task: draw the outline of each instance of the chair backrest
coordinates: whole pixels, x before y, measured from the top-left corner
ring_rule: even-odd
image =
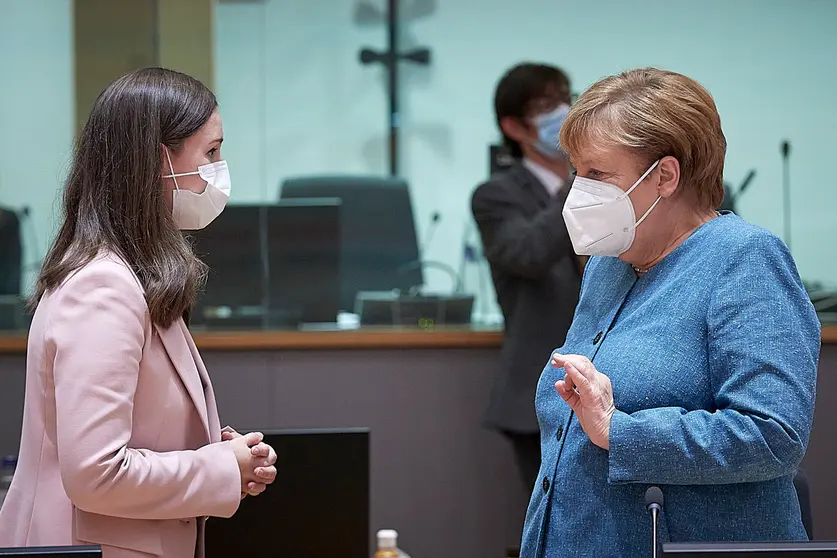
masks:
[[[405,265],[419,260],[419,250],[408,184],[401,178],[361,176],[312,176],[291,178],[282,182],[280,198],[340,198],[342,202],[341,211],[341,283],[340,306],[343,311],[353,311],[357,291],[407,290],[424,282],[420,265],[405,269]]]
[[[9,209],[0,208],[0,295],[21,295],[22,261],[22,242],[20,226],[20,219],[16,213]]]

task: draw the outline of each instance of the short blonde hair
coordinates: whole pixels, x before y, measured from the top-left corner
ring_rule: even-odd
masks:
[[[715,209],[721,205],[724,195],[723,176],[726,142],[715,103],[709,92],[695,80],[677,73],[653,68],[646,68],[629,71],[602,79],[586,90],[572,107],[560,131],[560,145],[571,157],[585,149],[627,148],[645,159],[644,163],[648,165],[665,156],[673,156],[679,161],[681,174],[680,187],[691,193],[701,209]]]

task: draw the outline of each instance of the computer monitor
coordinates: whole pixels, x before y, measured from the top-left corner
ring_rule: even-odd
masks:
[[[672,558],[817,558],[837,558],[837,542],[804,541],[806,542],[758,542],[664,543],[662,547],[662,556]]]
[[[341,200],[337,198],[295,198],[284,199],[278,203],[267,207],[267,259],[270,268],[269,275],[268,297],[270,302],[270,321],[272,325],[294,327],[302,324],[335,323],[340,309],[340,286],[341,230],[340,220]]]
[[[261,329],[265,324],[265,274],[263,233],[267,211],[265,205],[230,205],[205,229],[192,233],[195,252],[209,268],[205,287],[190,316],[191,325],[230,329],[254,328]]]
[[[298,198],[267,205],[230,205],[211,225],[192,234],[195,252],[209,268],[206,284],[190,317],[191,325],[220,329],[260,329],[272,327],[295,327],[307,323],[336,322],[339,309],[341,238],[340,225],[340,200],[336,198],[303,199]]]
[[[30,557],[51,558],[101,558],[102,554],[101,547],[97,545],[90,545],[86,546],[35,547],[23,548],[10,548],[0,549],[0,557],[13,558],[26,558]]]
[[[256,497],[248,497],[243,500],[237,513],[231,519],[209,518],[206,525],[206,558],[228,558],[232,556],[331,558],[370,558],[369,486],[369,429],[342,429],[337,430],[296,430],[265,432],[265,441],[276,450],[278,477],[276,482]]]

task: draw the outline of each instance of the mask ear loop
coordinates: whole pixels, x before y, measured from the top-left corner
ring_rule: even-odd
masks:
[[[164,148],[166,155],[171,174],[169,175],[165,175],[161,178],[172,178],[174,181],[176,190],[179,190],[179,187],[177,183],[176,177],[171,160],[168,148],[164,144]]]
[[[636,223],[634,226],[634,228],[638,227],[646,218],[653,210],[661,200],[662,198],[660,195],[657,199],[643,215]]]
[[[658,159],[632,186],[625,194],[625,198],[656,168],[659,163]],[[661,200],[663,196],[659,196],[656,200],[644,214],[636,222],[633,226],[634,230],[646,219]],[[626,232],[631,229],[625,229]]]
[[[629,196],[632,191],[656,168],[660,161],[661,160],[657,160],[649,167],[631,187],[626,191],[624,195],[625,197]]]

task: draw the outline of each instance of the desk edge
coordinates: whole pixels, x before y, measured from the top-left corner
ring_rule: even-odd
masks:
[[[288,331],[210,332],[193,332],[197,348],[207,351],[301,350],[415,349],[428,349],[439,348],[446,349],[493,348],[501,346],[503,335],[501,331],[446,330],[432,331],[377,330],[360,330],[356,331],[310,332]],[[0,354],[26,353],[26,334],[0,335]],[[827,325],[822,327],[822,344],[837,344],[837,325]]]
[[[444,330],[437,331],[401,330],[357,330],[351,331],[307,332],[291,331],[193,332],[196,345],[201,351],[300,350],[402,349],[451,348],[487,348],[500,347],[502,340],[502,331]],[[0,354],[25,353],[27,340],[24,334],[0,336]]]

